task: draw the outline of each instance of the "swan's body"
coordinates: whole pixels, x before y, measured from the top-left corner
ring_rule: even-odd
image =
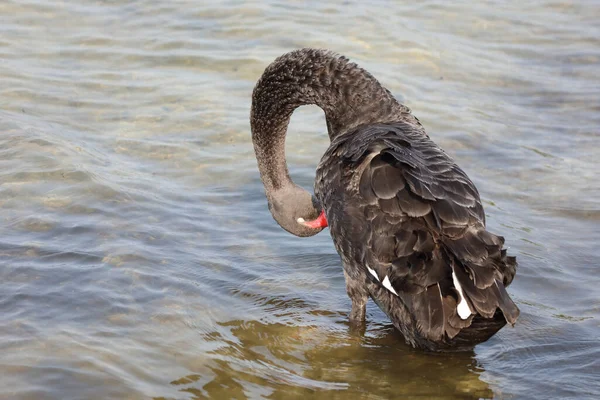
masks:
[[[505,290],[512,280],[516,270],[516,260],[501,249],[505,240],[486,231],[483,209],[477,190],[465,173],[427,135],[418,120],[369,74],[344,58],[323,50],[304,49],[281,56],[266,69],[254,90],[251,120],[254,145],[271,212],[283,228],[299,236],[315,235],[328,223],[335,246],[342,259],[348,294],[352,301],[351,323],[363,323],[368,296],[374,300],[413,346],[435,349],[473,345],[489,338],[508,322],[514,324],[520,312]],[[284,152],[284,140],[290,116],[294,109],[303,104],[316,104],[325,111],[331,144],[317,168],[314,198],[293,183],[288,175]]]

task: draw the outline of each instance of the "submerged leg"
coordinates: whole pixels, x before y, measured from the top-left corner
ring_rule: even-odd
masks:
[[[364,328],[365,323],[366,305],[368,298],[368,293],[364,281],[353,278],[344,271],[347,293],[352,302],[352,309],[349,318],[350,325],[354,328]]]

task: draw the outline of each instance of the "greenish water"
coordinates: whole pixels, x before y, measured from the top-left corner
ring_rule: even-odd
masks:
[[[343,398],[531,399],[536,398],[600,398],[600,186],[598,182],[600,109],[600,6],[595,1],[564,3],[550,1],[473,3],[432,1],[402,5],[391,2],[228,2],[80,1],[63,2],[10,0],[0,3],[0,399],[54,399]],[[365,337],[349,333],[347,323],[349,309],[340,262],[327,231],[307,240],[293,237],[281,230],[270,217],[256,167],[248,124],[251,89],[267,64],[283,52],[305,46],[329,48],[346,55],[370,71],[417,115],[433,139],[452,155],[476,183],[484,200],[490,230],[503,236],[521,264],[510,292],[523,312],[518,323],[469,353],[428,354],[408,348],[382,313],[371,303]],[[289,165],[296,182],[311,188],[316,165],[328,142],[322,111],[308,106],[294,114],[287,143]]]

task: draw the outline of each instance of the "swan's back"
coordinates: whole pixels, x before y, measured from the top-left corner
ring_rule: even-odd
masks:
[[[485,230],[485,217],[477,189],[465,173],[450,157],[425,135],[421,127],[402,122],[364,126],[340,136],[333,141],[318,168],[315,193],[324,206],[335,245],[359,285],[367,284],[372,297],[411,343],[432,348],[464,342],[473,344],[486,340],[507,322],[514,324],[520,312],[505,290],[515,275],[516,259],[507,256],[503,247],[504,239]]]

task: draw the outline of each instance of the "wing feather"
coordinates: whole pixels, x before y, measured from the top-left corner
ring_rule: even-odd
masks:
[[[485,217],[477,189],[467,176],[444,151],[434,143],[417,127],[400,122],[367,126],[350,133],[331,145],[347,174],[358,183],[355,193],[347,198],[344,210],[354,209],[353,215],[364,215],[366,243],[359,244],[366,249],[354,256],[379,277],[388,277],[393,291],[388,290],[403,301],[424,336],[436,341],[445,336],[453,338],[471,324],[476,314],[492,319],[498,307],[511,325],[518,318],[519,310],[504,289],[513,279],[516,268],[516,259],[507,256],[503,249],[504,239],[485,230]],[[473,313],[469,316],[458,316],[457,308],[463,296]],[[462,289],[462,297],[452,278],[453,271]],[[336,227],[332,225],[332,235],[335,239]],[[374,274],[365,268],[368,277]]]

